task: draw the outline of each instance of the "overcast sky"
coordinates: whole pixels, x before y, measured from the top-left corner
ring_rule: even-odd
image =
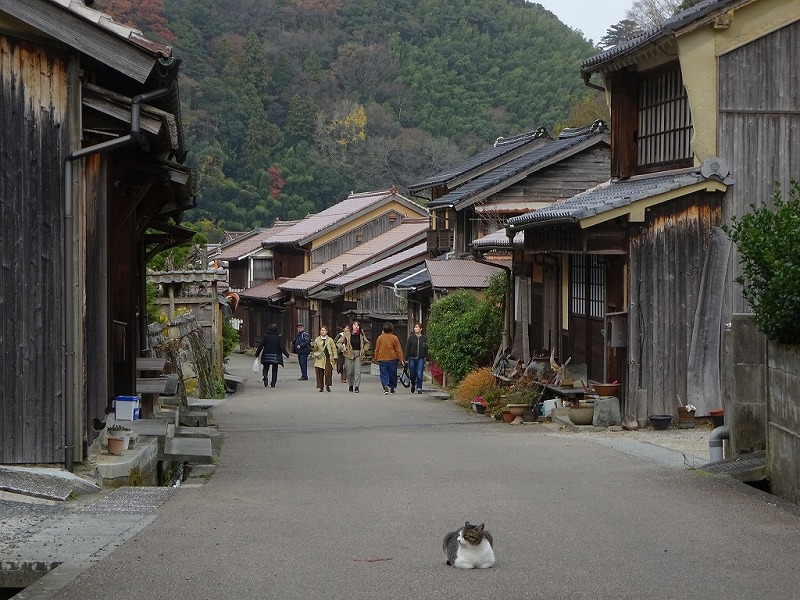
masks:
[[[633,0],[528,0],[539,4],[554,14],[564,23],[574,29],[582,31],[585,37],[597,44],[606,33],[609,27],[624,19],[625,13],[633,5]]]

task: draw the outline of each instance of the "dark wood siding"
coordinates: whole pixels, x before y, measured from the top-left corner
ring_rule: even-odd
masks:
[[[674,414],[678,396],[685,401],[687,397],[687,382],[688,358],[703,270],[712,227],[720,222],[721,214],[719,195],[701,193],[675,200],[651,209],[649,221],[636,231],[633,224],[631,234],[629,276],[629,336],[627,352],[630,359],[628,374],[628,397],[635,398],[641,394],[646,395],[647,403],[639,403],[639,418],[646,419],[648,414]]]
[[[605,146],[601,148],[594,148],[566,160],[561,161],[514,184],[498,192],[491,200],[499,202],[552,201],[571,197],[610,179],[610,149]]]
[[[729,224],[731,217],[750,212],[750,205],[771,205],[776,181],[780,182],[782,189],[788,193],[790,179],[800,179],[800,145],[797,138],[800,127],[800,63],[797,59],[797,50],[800,45],[800,22],[796,22],[724,55],[719,58],[719,120],[718,124],[719,156],[728,162],[736,182],[726,193],[724,220]],[[734,246],[729,263],[729,304],[732,313],[750,313],[749,308],[742,297],[740,287],[733,281],[741,272],[738,253]]]
[[[0,335],[4,357],[0,364],[0,463],[56,463],[64,460],[64,305],[63,172],[68,114],[66,91],[69,72],[68,58],[57,51],[0,35],[0,155],[2,162],[0,173],[0,291]]]

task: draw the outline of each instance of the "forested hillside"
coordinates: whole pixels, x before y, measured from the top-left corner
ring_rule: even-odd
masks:
[[[229,230],[271,225],[275,218],[297,219],[338,202],[350,192],[409,185],[465,157],[498,138],[544,126],[551,130],[566,119],[570,108],[591,94],[578,73],[580,62],[597,51],[585,39],[539,5],[516,0],[97,0],[94,6],[140,29],[148,36],[173,45],[183,62],[181,83],[189,162],[197,176],[199,207],[190,218],[210,218]]]

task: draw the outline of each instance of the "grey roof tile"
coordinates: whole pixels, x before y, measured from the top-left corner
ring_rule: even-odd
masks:
[[[221,245],[219,249],[218,260],[231,261],[242,260],[251,254],[262,249],[262,244],[263,240],[297,223],[297,221],[276,221],[272,228],[258,228]]]
[[[375,276],[398,268],[398,265],[404,265],[410,261],[415,261],[419,260],[427,255],[427,243],[422,243],[412,247],[364,267],[332,279],[326,283],[331,286],[344,287],[364,280],[373,278]]]
[[[430,275],[432,285],[436,288],[454,289],[461,288],[469,288],[478,289],[487,287],[488,281],[492,276],[501,271],[501,267],[495,267],[470,260],[452,259],[450,260],[426,260],[426,266]]]
[[[493,146],[482,151],[465,161],[415,184],[408,186],[409,191],[418,191],[434,187],[447,182],[485,164],[526,145],[549,136],[544,128],[507,138],[497,138]]]
[[[388,231],[294,278],[281,285],[281,289],[288,291],[304,291],[309,290],[341,274],[345,264],[348,272],[384,257],[388,253],[393,254],[409,245],[425,239],[429,223],[427,219],[408,219]]]
[[[427,210],[418,204],[391,190],[384,190],[351,194],[344,200],[318,213],[313,214],[298,222],[294,226],[287,228],[264,240],[264,245],[290,244],[305,244],[327,231],[356,216],[362,211],[388,203],[394,199],[410,209],[409,213],[415,216],[427,216]]]
[[[581,65],[581,72],[585,75],[601,69],[605,65],[613,62],[644,47],[656,42],[670,35],[675,31],[687,25],[705,18],[711,18],[736,6],[750,2],[752,0],[704,0],[687,9],[678,13],[661,24],[650,28],[630,40],[625,41],[599,54],[584,61]]]
[[[597,121],[585,128],[564,130],[557,140],[550,141],[543,146],[536,149],[496,168],[456,188],[452,191],[430,202],[428,206],[431,210],[446,207],[454,207],[458,210],[460,206],[467,206],[470,200],[480,193],[490,189],[520,174],[534,172],[538,166],[563,153],[567,157],[571,155],[571,150],[594,137],[600,143],[608,132],[608,126],[602,121]]]
[[[612,180],[567,199],[556,202],[547,207],[508,219],[506,226],[512,230],[524,229],[537,224],[576,223],[584,219],[618,208],[628,206],[637,201],[689,186],[710,179],[702,174],[700,169],[693,168],[659,173],[622,180]],[[734,183],[730,178],[711,176],[728,185]]]

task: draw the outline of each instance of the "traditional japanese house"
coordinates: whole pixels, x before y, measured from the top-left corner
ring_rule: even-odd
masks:
[[[3,400],[0,409],[0,463],[64,463],[69,470],[85,456],[86,448],[98,434],[91,423],[104,420],[114,396],[136,394],[136,359],[147,352],[145,282],[147,261],[157,252],[188,241],[194,233],[180,226],[182,212],[193,206],[191,174],[182,163],[186,156],[179,106],[178,73],[180,62],[169,47],[144,38],[141,33],[75,0],[5,0],[0,3],[0,151],[0,250],[2,254],[0,335],[4,350],[0,378]]]

